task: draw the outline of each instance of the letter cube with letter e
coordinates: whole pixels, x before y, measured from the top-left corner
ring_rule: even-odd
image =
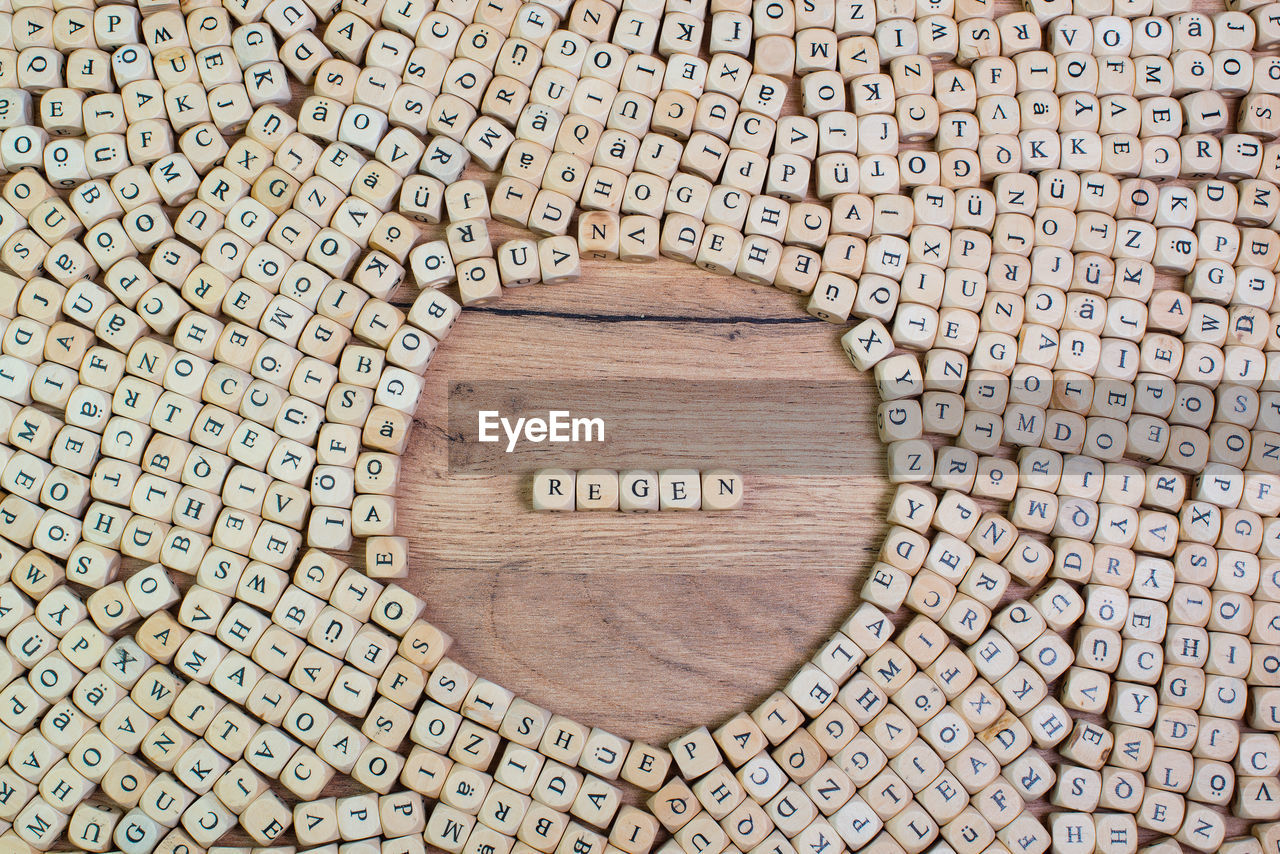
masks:
[[[697,510],[702,507],[701,474],[695,469],[672,469],[659,472],[659,501],[662,510]]]
[[[616,471],[604,469],[586,469],[578,472],[576,482],[577,510],[619,510],[619,479]]]

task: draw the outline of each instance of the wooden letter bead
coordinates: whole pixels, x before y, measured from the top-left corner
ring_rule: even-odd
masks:
[[[279,838],[292,825],[293,817],[292,811],[275,794],[265,793],[250,803],[239,817],[240,824],[254,841],[262,845],[269,845]]]
[[[577,472],[576,481],[576,510],[617,510],[619,506],[619,485],[617,472],[604,469],[585,469]]]
[[[659,472],[659,501],[661,510],[699,510],[702,505],[701,475],[698,471],[689,469],[672,469]]]
[[[529,240],[513,240],[505,242],[499,246],[497,253],[500,276],[504,287],[515,287],[534,283],[542,280],[536,242]]]
[[[744,496],[742,477],[736,472],[725,469],[713,469],[701,473],[701,509],[714,511],[740,509]]]
[[[501,296],[501,287],[500,276],[496,260],[491,257],[484,257],[461,262],[457,267],[459,288],[463,306],[477,304],[493,300]]]
[[[659,493],[659,483],[657,471],[625,470],[619,474],[619,509],[625,512],[646,512],[660,510]]]
[[[534,474],[532,486],[532,500],[534,509],[542,511],[571,511],[577,509],[576,471],[561,469],[544,469]]]

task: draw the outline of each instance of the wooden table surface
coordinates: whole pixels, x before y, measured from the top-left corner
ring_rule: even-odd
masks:
[[[838,346],[842,328],[806,316],[803,299],[663,259],[647,267],[584,261],[581,282],[508,290],[498,302],[466,310],[431,365],[401,479],[400,532],[410,538],[411,574],[405,585],[428,602],[427,618],[456,638],[451,655],[473,671],[580,723],[660,744],[700,724],[715,725],[775,691],[849,614],[880,540],[889,492],[881,462],[868,466],[877,476],[756,475],[745,465],[746,499],[742,510],[727,514],[534,513],[529,505],[528,470],[488,476],[449,471],[445,400],[452,381],[669,378],[675,390],[685,379],[853,380],[865,405],[852,410],[858,452],[884,459],[874,427],[875,392],[869,380],[858,376]],[[814,425],[798,423],[775,438],[781,446],[802,438]]]
[[[557,713],[622,736],[662,744],[698,725],[715,725],[776,691],[851,612],[882,535],[890,489],[884,479],[884,450],[874,431],[875,390],[840,351],[839,338],[846,328],[809,317],[802,298],[664,259],[633,267],[616,261],[584,261],[579,283],[507,289],[497,302],[467,309],[430,364],[401,478],[398,533],[410,539],[410,577],[404,585],[428,602],[427,618],[456,638],[451,656],[474,671]],[[860,384],[860,404],[848,416],[861,423],[857,450],[869,459],[853,477],[756,476],[743,465],[747,496],[742,511],[726,514],[548,516],[530,510],[527,469],[500,476],[460,475],[448,470],[447,392],[452,381],[624,379],[634,377],[730,380],[847,379]],[[489,221],[493,242],[529,237],[529,232]],[[481,179],[492,192],[496,175],[472,164],[463,177]],[[793,87],[783,113],[800,113],[798,86]],[[394,297],[402,306],[416,294],[410,281]],[[1017,0],[995,0],[999,14],[1017,9]],[[293,113],[307,94],[294,85]],[[783,447],[796,436],[778,435]],[[800,435],[816,425],[800,423]]]

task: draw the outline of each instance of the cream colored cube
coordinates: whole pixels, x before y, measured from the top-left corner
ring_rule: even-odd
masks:
[[[699,510],[702,504],[701,497],[701,475],[696,469],[669,469],[659,473],[659,502],[661,510]]]
[[[619,509],[625,512],[650,512],[659,510],[659,479],[657,471],[629,470],[621,473],[619,481]]]
[[[584,469],[577,472],[576,487],[576,504],[578,510],[617,510],[619,506],[619,480],[617,471],[605,469]]]
[[[702,472],[701,477],[702,509],[709,511],[735,510],[741,508],[744,495],[743,480],[740,473],[727,469],[713,469]]]
[[[576,472],[571,469],[542,469],[535,473],[532,486],[532,500],[533,508],[538,511],[572,511],[576,509]]]

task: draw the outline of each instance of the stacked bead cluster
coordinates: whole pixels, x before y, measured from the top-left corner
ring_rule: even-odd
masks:
[[[1044,853],[1280,852],[1280,344],[1276,324],[1280,223],[1280,5],[1246,0],[1206,13],[1181,0],[1030,0],[1017,12],[980,0],[341,0],[139,0],[136,5],[6,0],[0,19],[0,449],[0,746],[0,849],[190,852],[235,843],[355,854],[631,854]],[[499,297],[506,287],[577,279],[581,258],[643,263],[661,256],[800,295],[810,314],[849,328],[840,341],[856,368],[874,372],[893,494],[886,539],[852,618],[755,711],[654,747],[556,716],[454,662],[424,603],[395,583],[409,565],[393,497],[425,369],[463,307]],[[492,220],[528,233],[494,246]],[[364,541],[363,569],[332,556]],[[339,775],[366,793],[328,798]],[[625,802],[623,784],[651,794],[644,809]]]

